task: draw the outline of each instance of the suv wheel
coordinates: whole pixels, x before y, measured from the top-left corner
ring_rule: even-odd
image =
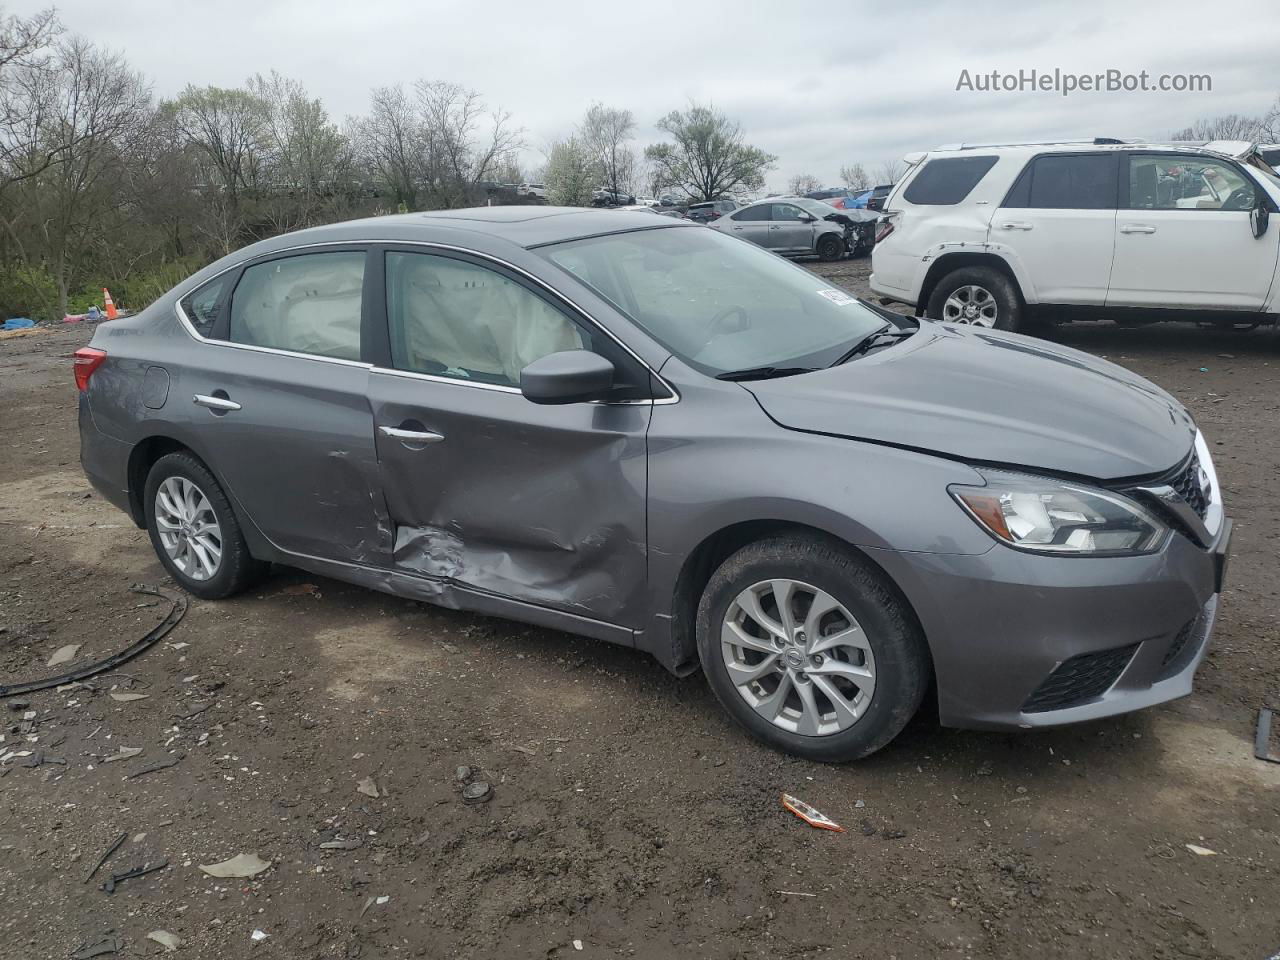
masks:
[[[986,267],[964,267],[951,272],[942,278],[933,291],[927,304],[927,317],[942,321],[1010,331],[1022,329],[1024,309],[1018,292],[1012,281],[1000,271]]]
[[[843,251],[843,243],[840,237],[834,234],[827,234],[818,239],[816,254],[824,261],[834,261],[839,259]]]
[[[228,500],[215,479],[203,464],[190,454],[179,452],[163,456],[151,467],[144,489],[145,520],[153,546],[163,566],[183,589],[203,599],[220,599],[241,591],[261,574],[266,565],[251,556]]]
[[[736,721],[761,740],[794,755],[821,761],[845,761],[863,758],[889,743],[914,715],[924,697],[929,671],[924,639],[907,608],[879,571],[853,552],[821,538],[793,534],[749,544],[725,561],[713,574],[700,601],[696,629],[700,660],[713,692]]]

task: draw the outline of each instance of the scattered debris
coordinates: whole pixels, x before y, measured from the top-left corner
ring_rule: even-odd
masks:
[[[1273,714],[1272,709],[1264,708],[1259,711],[1255,740],[1254,754],[1257,759],[1273,763],[1280,763],[1280,756],[1270,753],[1270,744]]]
[[[353,838],[354,839],[327,841],[320,844],[320,849],[333,850],[354,850],[360,848],[363,844],[361,840]]]
[[[844,828],[808,804],[789,794],[782,794],[781,801],[783,806],[812,827],[837,832],[844,832]]]
[[[883,839],[895,840],[896,839],[901,839],[907,836],[906,830],[896,829],[887,829],[882,831],[881,835]]]
[[[370,908],[375,905],[384,905],[390,901],[390,897],[385,894],[380,896],[369,896],[366,900],[360,912],[359,916],[363,918]]]
[[[168,860],[163,860],[154,865],[146,864],[118,873],[113,873],[101,887],[108,894],[113,893],[119,883],[129,879],[138,878],[163,869],[168,866]]]
[[[279,592],[283,595],[290,596],[310,596],[316,599],[321,599],[321,593],[320,589],[316,584],[310,583],[300,583],[285,587]]]
[[[817,894],[794,891],[780,890],[776,892],[781,895],[813,898],[817,897]]]
[[[251,940],[255,942],[260,942],[268,938],[268,934],[259,929],[255,929],[251,935]]]
[[[492,798],[492,788],[490,784],[484,781],[476,781],[463,786],[462,795],[464,802],[471,804],[476,804],[486,802]]]
[[[163,930],[156,930],[146,934],[146,939],[151,940],[160,944],[165,948],[166,952],[171,952],[176,951],[182,942],[181,938],[171,932]]]
[[[132,693],[126,692],[122,693],[112,692],[109,695],[111,699],[117,702],[132,702],[149,698],[149,694]]]
[[[582,951],[584,948],[583,943],[580,939],[576,939],[572,941],[573,948],[577,951]]]
[[[356,788],[359,793],[376,799],[381,795],[378,787],[373,777],[369,776],[364,778],[359,781]]]
[[[61,647],[55,651],[46,663],[48,667],[58,666],[62,664],[72,662],[75,658],[82,645],[80,644],[69,644]]]
[[[119,848],[123,843],[127,836],[127,832],[121,832],[109,847],[98,860],[86,876],[83,882],[87,883],[107,861]]]
[[[104,955],[118,953],[124,944],[116,936],[108,936],[91,944],[84,944],[70,955],[71,960],[87,960]]]
[[[129,780],[136,779],[149,774],[175,766],[185,757],[185,754],[180,753],[168,759],[155,762],[132,772],[126,775],[125,779]]]
[[[109,763],[121,760],[125,760],[139,755],[143,752],[143,748],[136,748],[125,746],[120,746],[116,754],[103,758],[101,763]]]
[[[472,770],[469,766],[461,765],[455,769],[455,777],[456,781],[461,782],[468,780],[472,774]]]
[[[219,878],[248,878],[253,877],[269,868],[271,863],[258,857],[257,854],[242,854],[218,863],[199,865],[199,869],[208,876]]]
[[[1184,845],[1191,852],[1199,856],[1214,856],[1218,855],[1217,851],[1201,846],[1194,844],[1188,843]]]
[[[869,819],[863,819],[860,826],[860,830],[863,835],[869,837],[874,836],[877,832],[877,828],[873,825]]]

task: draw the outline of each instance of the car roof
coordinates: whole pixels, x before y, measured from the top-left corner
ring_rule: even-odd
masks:
[[[465,240],[465,234],[513,243],[526,249],[549,244],[638,229],[681,227],[686,225],[668,218],[635,218],[634,212],[598,208],[510,205],[433,211],[366,218],[317,227],[280,236],[253,247],[264,252],[275,246],[295,245],[299,242],[352,242],[441,239]]]
[[[1092,141],[1060,141],[1056,142],[991,144],[950,144],[927,152],[929,158],[946,155],[982,154],[1020,154],[1116,152],[1141,152],[1182,153],[1198,155],[1210,154],[1228,159],[1241,159],[1236,149],[1243,144],[1232,141],[1219,141],[1203,143],[1175,142],[1119,142],[1099,143]]]

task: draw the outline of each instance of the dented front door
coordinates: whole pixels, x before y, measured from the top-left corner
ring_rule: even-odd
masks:
[[[540,406],[526,400],[517,389],[376,369],[371,373],[370,389],[383,491],[394,528],[393,563],[398,570],[439,581],[443,592],[455,584],[633,629],[642,626],[646,547],[645,520],[646,483],[645,436],[652,408],[647,403]]]

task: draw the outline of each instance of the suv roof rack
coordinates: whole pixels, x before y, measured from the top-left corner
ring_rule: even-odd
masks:
[[[1120,145],[1144,142],[1139,139],[1124,139],[1109,137],[1093,137],[1095,138],[1064,139],[1037,141],[1020,141],[993,143],[957,143],[940,145],[936,150],[965,150],[1022,146],[1088,145]]]

